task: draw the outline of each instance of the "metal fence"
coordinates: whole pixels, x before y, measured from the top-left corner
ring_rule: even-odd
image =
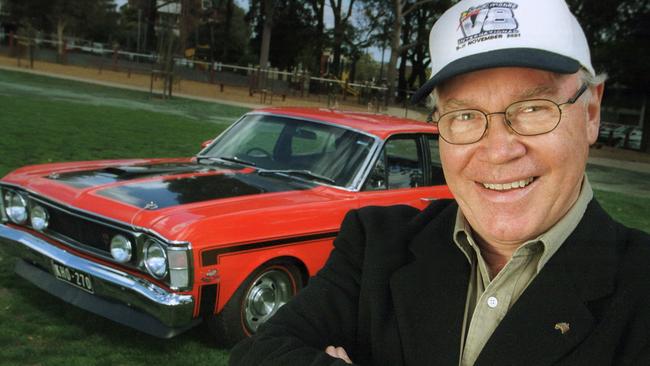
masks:
[[[181,80],[188,80],[216,85],[222,91],[227,87],[247,88],[250,95],[259,95],[261,103],[272,104],[275,97],[283,100],[289,96],[296,98],[310,99],[329,107],[336,107],[342,104],[357,104],[366,107],[369,111],[378,112],[384,111],[388,106],[388,92],[386,86],[369,83],[355,83],[329,78],[316,77],[301,69],[287,70],[279,70],[275,68],[262,69],[251,65],[244,66],[202,61],[178,57],[173,58],[172,73],[168,72],[163,60],[156,54],[136,53],[108,47],[99,43],[67,41],[63,46],[63,52],[60,56],[58,51],[59,41],[43,38],[29,38],[10,35],[5,35],[4,39],[0,39],[0,53],[16,58],[18,64],[33,65],[33,61],[40,61],[64,64],[96,69],[101,73],[103,69],[126,73],[129,78],[133,74],[146,75],[151,78],[150,92],[157,92],[153,82],[168,78],[162,93],[170,95]],[[404,103],[400,108],[404,108],[404,116],[408,113],[408,104]]]

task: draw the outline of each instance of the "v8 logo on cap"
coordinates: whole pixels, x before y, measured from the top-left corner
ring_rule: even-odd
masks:
[[[513,9],[517,9],[517,4],[506,2],[490,2],[477,7],[473,7],[461,13],[460,20],[460,27],[465,38],[460,39],[459,43],[465,42],[467,37],[489,34],[500,33],[500,31],[512,31],[518,29],[518,24]]]

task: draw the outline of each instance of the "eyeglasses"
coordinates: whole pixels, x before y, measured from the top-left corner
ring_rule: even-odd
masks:
[[[502,112],[487,113],[476,109],[466,109],[451,111],[440,116],[437,121],[431,120],[438,128],[440,137],[448,143],[460,145],[476,143],[485,135],[488,127],[488,117],[497,114],[503,114],[507,126],[516,133],[523,136],[534,136],[551,132],[558,126],[562,116],[562,106],[575,103],[589,86],[585,82],[578,90],[574,96],[564,103],[559,104],[547,99],[536,99],[520,101],[511,104]]]

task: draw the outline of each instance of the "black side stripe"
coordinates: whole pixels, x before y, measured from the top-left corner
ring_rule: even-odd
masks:
[[[338,235],[338,231],[329,232],[314,234],[279,239],[238,245],[222,248],[208,250],[201,253],[202,265],[204,266],[218,264],[219,256],[230,253],[239,252],[255,249],[259,249],[295,243],[304,242],[328,238],[334,238]]]

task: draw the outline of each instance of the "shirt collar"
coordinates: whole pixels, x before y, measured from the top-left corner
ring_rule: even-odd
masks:
[[[582,183],[580,193],[576,201],[567,213],[554,225],[547,231],[537,237],[524,243],[515,251],[514,256],[521,255],[529,255],[539,250],[543,250],[537,266],[538,273],[574,230],[582,218],[586,210],[589,203],[593,197],[593,192],[587,177],[585,174]],[[471,264],[477,253],[481,253],[473,237],[471,227],[459,207],[457,211],[453,236],[454,243],[465,255]]]

